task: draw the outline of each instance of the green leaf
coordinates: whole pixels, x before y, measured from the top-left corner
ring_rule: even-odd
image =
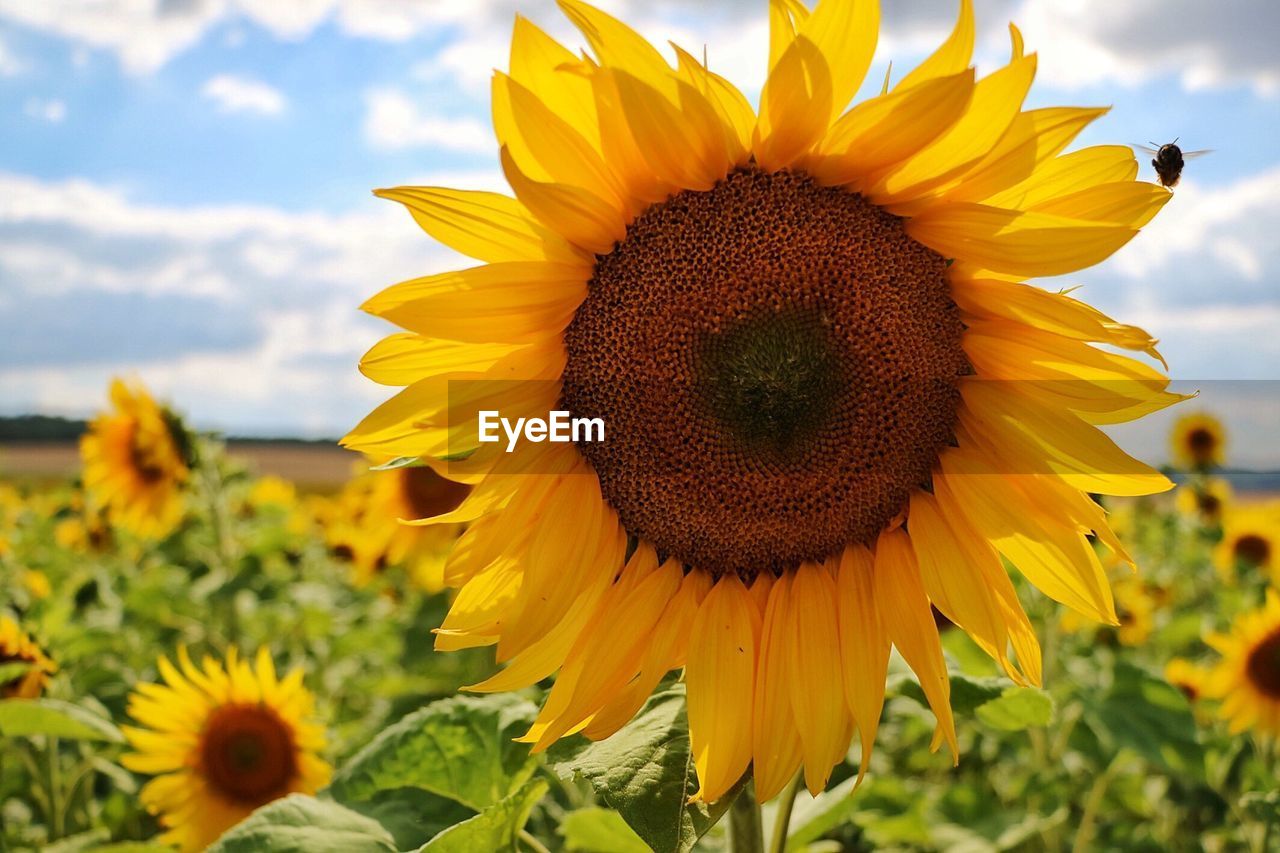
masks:
[[[299,794],[294,794],[264,806],[227,832],[208,849],[207,853],[256,853],[267,850],[277,853],[385,853],[398,850],[392,836],[375,821],[335,803]]]
[[[453,800],[418,788],[400,788],[377,792],[371,799],[344,803],[349,808],[378,822],[391,834],[399,850],[415,850],[447,828],[473,817],[476,811]]]
[[[569,851],[584,851],[588,853],[650,853],[650,848],[627,824],[617,812],[599,807],[593,807],[572,812],[565,816],[560,827],[560,832],[565,841],[565,848]]]
[[[1251,819],[1269,826],[1280,822],[1280,791],[1271,791],[1263,792],[1255,791],[1243,794],[1239,801],[1241,811]]]
[[[470,853],[474,851],[495,851],[514,848],[516,836],[523,827],[532,809],[547,792],[549,785],[545,779],[531,780],[517,791],[493,804],[477,815],[443,831],[420,848],[423,853]]]
[[[950,676],[951,694],[951,706],[956,715],[972,714],[978,707],[1000,696],[1009,684],[1007,680],[999,677],[977,678],[957,674]],[[895,685],[896,693],[914,699],[922,705],[928,708],[928,702],[920,686],[913,678],[904,677]]]
[[[424,464],[420,457],[398,457],[380,465],[370,466],[369,470],[374,471],[381,471],[392,470],[407,467],[420,467]]]
[[[9,699],[0,702],[0,734],[7,736],[21,736],[44,735],[79,740],[105,741],[119,743],[124,741],[123,735],[111,721],[85,708],[58,700],[46,699]]]
[[[516,790],[529,778],[537,764],[526,744],[514,743],[513,738],[523,733],[537,714],[533,704],[507,693],[481,697],[458,697],[437,701],[405,717],[383,731],[340,770],[328,790],[331,796],[344,803],[370,799],[379,791],[410,787],[419,788],[454,800],[479,811]]]
[[[975,711],[977,718],[989,727],[1004,731],[1021,731],[1028,728],[1048,725],[1054,713],[1053,699],[1044,691],[1029,687],[1014,686],[1008,688],[998,697],[982,704]]]
[[[91,848],[88,853],[173,853],[173,846],[165,845],[148,842],[119,842]]]
[[[1112,738],[1115,748],[1128,747],[1158,766],[1176,773],[1189,774],[1203,780],[1205,773],[1204,753],[1196,738],[1196,723],[1188,702],[1180,691],[1165,681],[1128,662],[1121,661],[1115,666],[1113,687],[1100,702],[1094,701],[1090,714],[1101,724],[1095,727],[1100,736]]]
[[[606,740],[592,743],[580,738],[560,742],[548,752],[553,769],[567,779],[576,775],[588,781],[603,801],[617,812],[646,844],[658,851],[686,851],[719,820],[731,803],[734,791],[712,805],[685,803],[697,787],[690,747],[684,699],[684,685],[679,683],[653,695],[631,723]]]
[[[0,685],[7,684],[16,681],[24,676],[33,666],[32,662],[20,660],[0,664]]]
[[[830,790],[822,792],[815,798],[797,797],[789,826],[787,845],[790,849],[801,850],[840,825],[855,810],[860,798],[853,795],[857,777],[851,777]]]

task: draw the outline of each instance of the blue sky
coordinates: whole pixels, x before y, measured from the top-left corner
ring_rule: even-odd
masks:
[[[99,405],[111,374],[137,374],[203,426],[244,434],[338,435],[384,394],[357,374],[354,364],[383,329],[355,309],[362,299],[389,283],[459,263],[369,189],[398,183],[433,183],[482,188],[501,187],[489,126],[487,81],[492,67],[504,65],[512,17],[518,9],[576,48],[581,44],[548,0],[428,0],[0,0],[0,412],[38,411],[83,416]],[[1084,298],[1162,338],[1172,373],[1204,389],[1208,403],[1218,379],[1280,379],[1280,242],[1280,58],[1272,43],[1280,27],[1280,4],[1265,0],[1210,4],[1192,0],[978,0],[980,68],[989,69],[1007,53],[1006,22],[1019,21],[1042,68],[1030,104],[1112,104],[1114,109],[1078,143],[1182,140],[1216,152],[1189,165],[1185,184],[1152,228],[1103,266],[1049,285],[1085,284]],[[671,37],[697,51],[707,43],[710,62],[755,97],[765,50],[765,2],[620,0],[600,5],[623,14],[659,44]],[[884,0],[886,27],[872,80],[878,81],[888,58],[907,68],[950,28],[953,0]],[[1280,423],[1280,400],[1264,393],[1264,404],[1241,406],[1240,418]]]

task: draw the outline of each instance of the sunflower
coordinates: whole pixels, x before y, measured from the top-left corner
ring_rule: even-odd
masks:
[[[270,655],[261,649],[253,667],[230,649],[225,665],[207,656],[197,669],[183,648],[179,650],[179,670],[163,656],[157,664],[166,684],[139,684],[129,698],[129,714],[145,728],[127,726],[122,729],[134,751],[121,758],[126,768],[155,777],[142,789],[142,801],[167,830],[161,840],[187,851],[204,849],[224,832],[264,804],[294,792],[311,794],[328,783],[332,768],[318,756],[325,745],[324,729],[311,720],[313,696],[304,688],[300,669],[278,681]]]
[[[17,698],[36,698],[42,693],[49,677],[57,671],[57,666],[19,626],[16,621],[7,615],[0,614],[0,667],[12,664],[28,664],[23,672],[8,680],[0,682],[0,699]]]
[[[91,497],[107,509],[112,522],[143,538],[162,538],[181,521],[183,510],[183,487],[190,473],[190,443],[184,427],[174,413],[156,403],[141,386],[130,387],[118,379],[113,381],[109,392],[113,409],[96,417],[81,440],[81,455],[84,466],[84,484]]]
[[[1195,412],[1180,417],[1175,423],[1170,436],[1170,446],[1174,463],[1183,469],[1204,470],[1219,466],[1223,463],[1225,456],[1226,433],[1223,424],[1216,417],[1204,412]]]
[[[1231,507],[1224,517],[1222,538],[1214,549],[1213,558],[1215,565],[1223,577],[1230,578],[1240,569],[1259,569],[1268,573],[1274,572],[1280,558],[1280,501]]]
[[[457,506],[469,490],[468,486],[447,479],[429,467],[407,466],[384,470],[365,471],[348,483],[338,498],[333,519],[325,528],[331,550],[352,563],[357,584],[367,583],[386,566],[403,565],[416,586],[428,592],[439,591],[443,586],[444,560],[461,530],[461,525],[410,526],[400,521],[435,517]]]
[[[1280,594],[1269,588],[1263,607],[1238,617],[1227,635],[1217,634],[1206,637],[1207,642],[1223,656],[1208,674],[1204,686],[1204,697],[1221,700],[1219,716],[1228,721],[1232,734],[1252,729],[1280,737]]]
[[[514,690],[560,673],[527,739],[539,751],[567,732],[605,738],[626,722],[668,670],[684,667],[699,801],[720,799],[752,765],[758,799],[772,798],[803,764],[808,789],[821,790],[858,729],[865,768],[879,721],[891,646],[913,667],[938,719],[934,742],[956,749],[947,671],[930,605],[967,632],[1019,683],[1040,682],[1039,644],[1000,560],[1003,555],[1049,596],[1102,622],[1117,623],[1110,587],[1088,535],[1121,552],[1090,492],[1137,496],[1170,488],[1164,476],[1124,454],[1094,425],[1128,421],[1178,401],[1158,368],[1092,344],[1156,355],[1151,335],[1023,279],[1069,273],[1102,261],[1130,240],[1171,196],[1162,187],[1135,181],[1137,162],[1123,145],[1062,151],[1104,108],[1022,109],[1037,66],[1015,27],[1010,63],[979,80],[970,65],[975,30],[970,2],[963,0],[954,33],[921,66],[846,112],[873,58],[880,14],[875,0],[822,0],[811,12],[794,0],[772,3],[769,72],[757,111],[730,82],[678,47],[676,67],[625,24],[577,0],[559,2],[595,53],[581,58],[517,16],[508,73],[494,74],[492,105],[502,165],[515,196],[415,186],[377,192],[404,205],[424,231],[482,265],[395,284],[363,307],[407,330],[377,343],[361,364],[368,378],[403,390],[364,419],[343,442],[373,455],[414,457],[473,489],[459,507],[427,521],[471,523],[445,564],[445,582],[461,588],[437,635],[437,649],[493,645],[505,669],[472,689]],[[561,411],[606,423],[607,441],[482,443],[477,432],[482,410],[511,420]]]
[[[1180,486],[1176,495],[1176,505],[1179,512],[1188,518],[1194,519],[1207,526],[1215,527],[1221,524],[1224,512],[1231,502],[1233,493],[1229,482],[1216,476],[1196,479]]]
[[[1115,610],[1118,624],[1106,626],[1107,636],[1114,637],[1114,641],[1125,646],[1138,646],[1144,644],[1150,636],[1154,626],[1154,617],[1161,603],[1162,591],[1134,576],[1126,576],[1113,583]],[[1082,633],[1094,632],[1097,628],[1096,620],[1084,616],[1076,611],[1068,610],[1063,613],[1060,622],[1063,630]]]
[[[1174,658],[1169,660],[1164,669],[1164,677],[1167,682],[1180,690],[1189,701],[1194,702],[1204,694],[1205,686],[1210,671],[1204,666],[1187,660],[1183,658]]]

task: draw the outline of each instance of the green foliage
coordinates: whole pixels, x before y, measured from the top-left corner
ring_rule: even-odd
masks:
[[[0,703],[0,735],[10,737],[39,735],[77,740],[123,742],[123,735],[111,721],[84,707],[53,699],[10,699]]]
[[[559,774],[586,779],[604,803],[616,810],[639,837],[657,851],[686,851],[720,819],[736,791],[711,806],[686,802],[697,789],[689,741],[683,684],[674,684],[653,695],[630,724],[611,738],[593,743],[578,739],[566,740],[551,749],[552,766]]]
[[[533,780],[509,795],[484,808],[480,813],[444,830],[419,849],[425,853],[467,853],[478,850],[496,850],[512,848],[534,805],[547,793],[548,783],[544,780]]]
[[[209,853],[256,853],[260,851],[277,851],[281,853],[384,853],[398,849],[391,835],[375,821],[332,802],[301,795],[293,794],[261,808],[240,824],[225,834],[209,849]]]

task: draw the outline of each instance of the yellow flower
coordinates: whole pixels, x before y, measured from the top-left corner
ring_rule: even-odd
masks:
[[[1137,646],[1147,642],[1154,625],[1154,615],[1160,603],[1160,591],[1136,577],[1126,576],[1112,584],[1118,625],[1108,626],[1108,630],[1114,630],[1114,638],[1123,646]],[[1062,614],[1060,622],[1063,630],[1074,632],[1092,632],[1098,629],[1097,621],[1069,609]]]
[[[1177,688],[1186,696],[1188,700],[1194,702],[1204,694],[1205,687],[1209,674],[1208,668],[1181,658],[1173,658],[1165,665],[1164,676],[1167,682]]]
[[[21,582],[31,596],[36,599],[45,599],[51,594],[51,585],[46,575],[42,571],[25,569],[20,572]]]
[[[336,521],[326,528],[331,549],[353,564],[356,584],[365,584],[387,565],[404,565],[416,586],[428,592],[439,591],[443,586],[444,561],[462,528],[458,524],[408,525],[400,521],[435,517],[456,508],[470,488],[449,480],[427,467],[410,466],[384,470],[365,471],[348,483],[339,497]]]
[[[1219,716],[1228,721],[1232,734],[1251,729],[1274,736],[1280,736],[1280,593],[1268,589],[1265,606],[1236,618],[1228,635],[1215,634],[1205,639],[1223,656],[1207,676],[1204,688],[1204,697],[1221,700]]]
[[[1195,519],[1208,526],[1216,526],[1221,523],[1224,512],[1230,505],[1232,498],[1232,490],[1228,481],[1215,477],[1209,477],[1202,480],[1193,480],[1180,486],[1176,495],[1177,510],[1186,517]]]
[[[25,672],[13,679],[0,683],[0,699],[15,698],[37,698],[42,692],[50,676],[57,671],[57,666],[10,616],[0,614],[0,667],[6,664],[25,663],[31,665]]]
[[[131,388],[115,379],[111,386],[112,410],[101,414],[92,421],[81,443],[85,487],[93,499],[107,508],[112,522],[144,538],[160,538],[170,532],[181,519],[184,505],[182,488],[189,475],[186,432],[175,415],[159,405],[140,387]]]
[[[261,649],[253,667],[230,649],[225,665],[207,656],[199,669],[180,648],[178,669],[162,656],[157,665],[166,684],[139,684],[130,696],[129,713],[143,728],[126,726],[123,730],[134,751],[121,759],[130,770],[155,776],[141,791],[142,801],[167,830],[161,839],[186,851],[201,850],[260,806],[294,792],[311,794],[328,783],[332,768],[318,756],[325,745],[324,729],[311,720],[314,697],[304,688],[300,669],[278,681],[270,655]]]
[[[1226,434],[1223,424],[1216,418],[1206,412],[1197,412],[1182,416],[1175,422],[1170,438],[1172,457],[1176,465],[1183,468],[1201,470],[1222,465],[1225,457]]]
[[[1280,554],[1280,502],[1272,501],[1267,503],[1235,506],[1230,508],[1224,516],[1222,538],[1214,549],[1213,560],[1220,574],[1225,578],[1233,578],[1238,568],[1260,569],[1273,574],[1277,568],[1277,558]]]
[[[595,53],[584,59],[517,17],[508,72],[493,77],[493,111],[503,168],[515,195],[406,186],[378,193],[403,204],[426,232],[483,265],[395,284],[363,307],[407,330],[378,343],[360,365],[370,379],[405,389],[362,421],[344,443],[372,455],[416,457],[474,490],[442,523],[472,522],[445,564],[445,582],[461,588],[437,636],[437,649],[493,645],[506,668],[475,690],[514,690],[560,673],[528,740],[539,750],[570,731],[603,738],[624,725],[667,671],[684,666],[698,801],[720,799],[752,765],[758,798],[770,799],[803,764],[808,789],[819,792],[859,729],[865,768],[879,720],[891,645],[914,668],[939,721],[934,743],[955,745],[947,672],[930,604],[976,639],[1017,682],[1040,681],[1039,644],[1000,561],[1003,554],[1048,595],[1100,621],[1117,622],[1110,587],[1085,532],[1122,551],[1088,492],[1136,496],[1170,488],[1164,476],[1122,453],[1095,425],[1131,420],[1179,400],[1159,370],[1094,343],[1156,355],[1151,335],[1023,279],[1069,273],[1102,261],[1126,243],[1171,197],[1162,187],[1135,181],[1137,162],[1124,145],[1061,152],[1104,108],[1022,109],[1037,65],[1014,28],[1011,62],[980,80],[970,66],[975,27],[969,0],[944,46],[885,92],[845,111],[873,59],[880,12],[874,0],[773,3],[768,77],[758,113],[731,83],[679,49],[677,68],[625,24],[577,0],[559,3]],[[607,441],[482,443],[479,412],[545,419],[553,409],[604,421]]]
[[[294,484],[280,477],[272,475],[267,475],[257,479],[250,490],[247,499],[250,506],[257,508],[271,506],[286,510],[294,508],[297,502],[297,490]]]

